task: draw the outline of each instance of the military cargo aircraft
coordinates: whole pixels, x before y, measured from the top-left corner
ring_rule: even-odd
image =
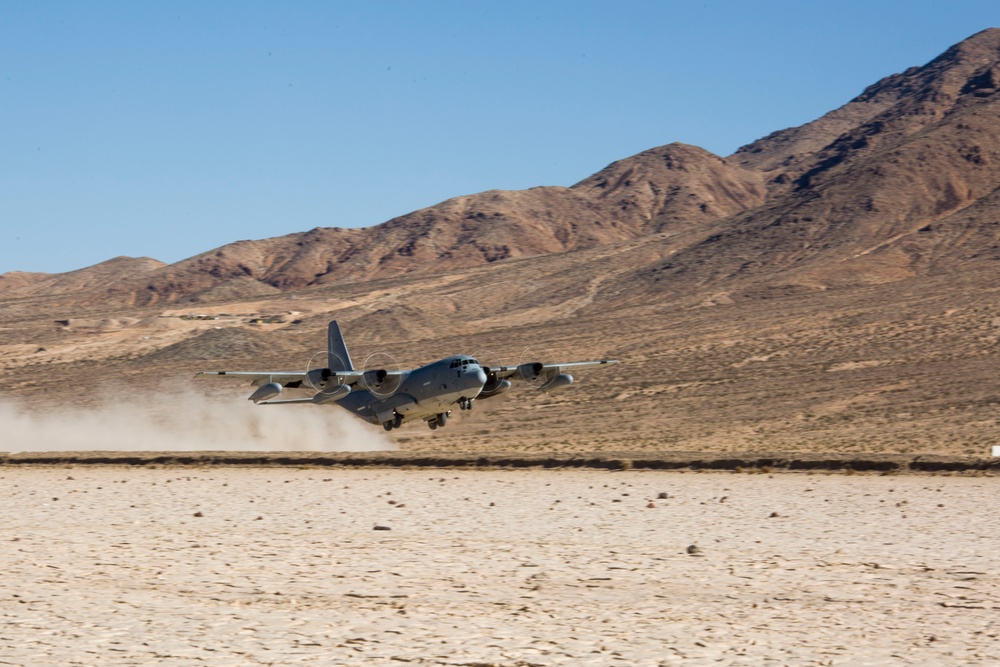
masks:
[[[245,371],[208,371],[197,373],[196,378],[224,378],[247,382],[256,388],[249,398],[254,404],[270,405],[299,403],[336,404],[368,422],[382,425],[388,432],[410,421],[423,420],[431,429],[444,428],[455,404],[462,410],[472,410],[475,401],[494,397],[510,389],[514,382],[523,381],[543,392],[557,391],[571,385],[574,377],[565,371],[617,363],[613,360],[549,363],[533,361],[512,366],[484,366],[472,356],[454,355],[411,370],[401,370],[381,368],[355,370],[338,324],[335,320],[329,323],[326,367],[297,372]],[[283,392],[292,397],[275,401]]]

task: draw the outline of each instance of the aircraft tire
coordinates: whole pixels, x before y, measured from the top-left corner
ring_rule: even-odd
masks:
[[[393,422],[391,421],[387,421],[383,423],[383,427],[386,431],[390,431],[393,430],[394,426]]]
[[[447,422],[447,413],[441,413],[437,415],[436,421],[439,426],[444,427]]]
[[[434,420],[430,420],[429,422],[428,420],[428,425],[431,430],[435,430],[439,427],[438,426],[437,422]]]

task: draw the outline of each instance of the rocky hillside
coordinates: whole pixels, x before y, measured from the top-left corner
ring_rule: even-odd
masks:
[[[455,198],[366,229],[321,228],[271,239],[236,242],[165,267],[152,260],[120,259],[64,275],[5,274],[0,283],[7,299],[44,297],[56,303],[143,305],[242,298],[405,275],[440,273],[524,257],[588,249],[645,239],[662,247],[644,254],[650,261],[620,278],[618,292],[689,290],[692,284],[753,293],[762,282],[801,290],[891,281],[956,267],[956,262],[992,260],[999,256],[995,193],[1000,182],[1000,30],[990,29],[971,37],[925,65],[882,79],[844,106],[804,126],[775,132],[724,159],[693,146],[670,144],[618,161],[572,187],[540,187],[522,191],[492,191]]]
[[[1000,30],[989,29],[952,48],[928,64],[882,80],[847,105],[806,126],[779,132],[743,148],[726,160],[757,171],[768,183],[768,200],[763,206],[731,217],[714,233],[668,259],[640,269],[642,279],[664,285],[696,279],[700,285],[752,285],[762,282],[811,289],[894,281],[924,274],[968,270],[968,262],[992,262],[1000,258],[1000,219],[997,215],[1000,170]]]

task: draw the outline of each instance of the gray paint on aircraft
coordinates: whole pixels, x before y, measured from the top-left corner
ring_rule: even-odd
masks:
[[[197,378],[216,377],[248,380],[257,388],[249,399],[264,406],[294,403],[336,404],[363,419],[391,430],[409,421],[423,420],[433,429],[445,424],[455,404],[462,409],[472,409],[474,402],[498,395],[510,389],[514,381],[524,380],[544,392],[559,390],[570,385],[574,379],[565,370],[618,363],[614,360],[556,363],[530,362],[515,366],[485,367],[472,357],[461,355],[450,356],[412,370],[358,370],[353,367],[346,343],[336,320],[328,326],[328,368],[301,372],[211,371],[197,373]],[[286,390],[300,397],[273,401]]]

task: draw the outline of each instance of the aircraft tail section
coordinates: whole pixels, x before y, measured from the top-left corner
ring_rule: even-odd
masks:
[[[335,371],[353,371],[354,369],[346,344],[342,335],[337,320],[330,321],[328,329],[328,368]]]

